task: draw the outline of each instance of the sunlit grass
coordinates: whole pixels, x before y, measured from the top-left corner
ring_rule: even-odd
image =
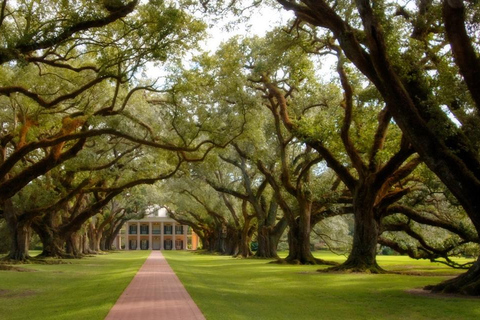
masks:
[[[166,257],[208,320],[251,319],[447,319],[480,319],[480,300],[471,299],[427,297],[409,294],[407,290],[442,281],[446,274],[453,275],[461,271],[453,270],[443,265],[413,260],[404,257],[382,256],[378,258],[380,265],[389,270],[421,274],[429,276],[388,274],[382,275],[317,273],[318,266],[297,266],[269,264],[267,260],[255,259],[236,259],[226,256],[204,255],[181,251],[163,251]],[[35,272],[0,271],[0,319],[103,319],[146,258],[150,251],[130,251],[86,258],[79,260],[67,260],[68,264],[20,265]],[[345,257],[321,253],[321,258],[341,262]]]
[[[150,251],[129,251],[89,257],[78,260],[65,260],[67,264],[29,264],[16,266],[30,270],[33,272],[0,271],[0,320],[19,320],[30,319],[49,320],[53,319],[86,320],[104,319],[110,309],[141,266],[148,255]]]
[[[366,319],[480,319],[480,300],[475,299],[427,297],[410,294],[406,290],[423,287],[428,284],[435,284],[447,278],[443,274],[455,275],[460,272],[442,265],[395,256],[380,256],[378,259],[381,266],[389,270],[424,274],[424,276],[390,274],[380,275],[358,274],[333,274],[316,272],[319,266],[299,266],[268,264],[266,260],[252,259],[235,259],[230,257],[168,251],[163,253],[208,320],[221,319]],[[341,262],[345,257],[322,253],[321,258]]]

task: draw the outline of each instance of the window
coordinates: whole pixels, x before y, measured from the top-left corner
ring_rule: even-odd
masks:
[[[175,226],[175,234],[183,234],[183,226],[179,225],[181,226]]]
[[[171,225],[168,225],[164,226],[164,234],[172,234],[172,227]]]
[[[137,225],[130,225],[129,228],[129,234],[137,234]]]
[[[161,229],[160,225],[153,225],[152,228],[152,234],[161,234]]]
[[[149,232],[149,226],[147,225],[141,225],[140,228],[140,233],[143,234],[148,234]]]
[[[181,240],[176,240],[175,243],[175,249],[178,250],[182,250],[183,248],[183,241]]]
[[[130,240],[129,243],[129,249],[132,250],[136,250],[137,248],[137,241],[135,240]]]

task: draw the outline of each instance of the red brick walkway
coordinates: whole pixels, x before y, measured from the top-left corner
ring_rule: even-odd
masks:
[[[184,320],[205,319],[205,318],[167,262],[160,251],[153,251],[150,255],[127,288],[120,297],[105,319],[108,320],[124,320],[122,319],[137,320],[161,319],[170,320]]]

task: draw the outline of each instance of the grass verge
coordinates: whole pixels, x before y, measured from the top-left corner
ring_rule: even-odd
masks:
[[[87,320],[104,319],[111,308],[143,263],[150,251],[130,251],[128,252],[118,252],[79,259],[66,260],[67,264],[32,264],[16,265],[17,268],[27,269],[33,272],[19,272],[15,270],[5,271],[0,271],[0,320],[22,320],[26,319],[35,320],[59,320],[63,319],[76,320]]]
[[[175,251],[163,251],[166,258],[208,320],[259,319],[263,320],[274,319],[323,319],[327,320],[344,319],[354,320],[359,319],[396,319],[400,320],[433,319],[439,320],[444,319],[480,319],[480,300],[440,296],[412,294],[406,291],[439,282],[462,271],[453,270],[440,264],[412,260],[406,257],[390,256],[378,256],[379,264],[387,270],[411,274],[384,274],[380,275],[360,274],[340,274],[318,273],[319,266],[299,266],[268,264],[266,260],[252,259],[234,259],[230,257],[214,255],[202,255],[189,252]],[[343,257],[322,253],[319,258],[341,262]]]

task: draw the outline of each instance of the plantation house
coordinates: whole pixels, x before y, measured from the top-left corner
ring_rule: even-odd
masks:
[[[124,226],[115,240],[116,247],[125,250],[197,250],[199,239],[189,226],[179,224],[168,216],[165,210],[159,210],[146,215],[143,219],[137,220],[129,220]]]

